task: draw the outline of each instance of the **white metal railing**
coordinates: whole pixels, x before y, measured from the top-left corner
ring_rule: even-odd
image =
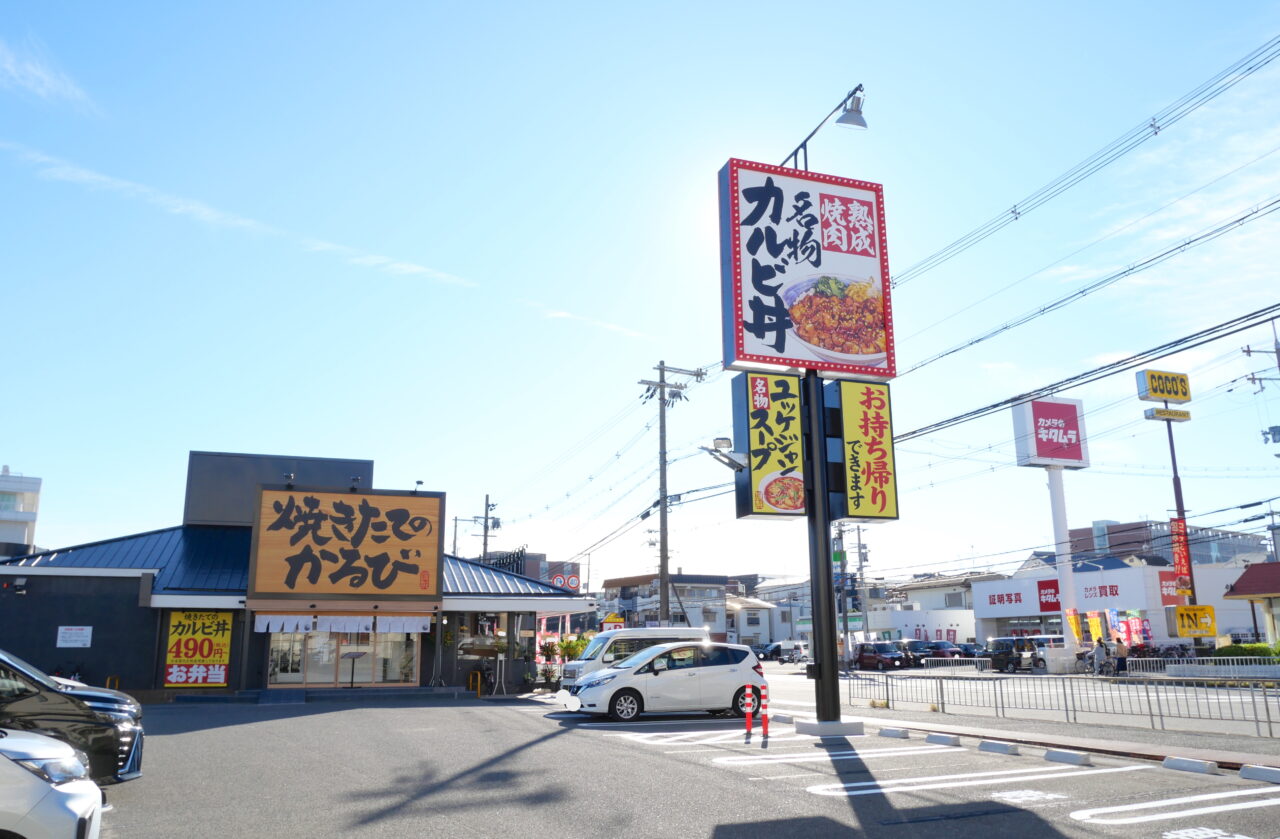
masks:
[[[975,670],[979,672],[989,671],[991,667],[991,659],[987,658],[939,657],[925,657],[921,659],[925,668],[942,668],[950,670]]]
[[[1251,677],[1280,676],[1280,657],[1264,657],[1242,656],[1235,657],[1154,658],[1139,658],[1129,657],[1126,662],[1128,671],[1132,674],[1152,675],[1159,674],[1182,676],[1213,677]]]

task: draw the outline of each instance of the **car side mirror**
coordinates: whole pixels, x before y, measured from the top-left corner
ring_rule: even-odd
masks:
[[[603,655],[602,660],[605,663],[609,663],[615,661],[615,655],[611,653],[607,653]]]
[[[664,659],[656,659],[653,664],[653,668],[655,675],[668,669],[668,662]]]

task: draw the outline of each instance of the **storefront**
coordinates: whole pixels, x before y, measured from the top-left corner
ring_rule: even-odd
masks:
[[[1131,644],[1166,644],[1179,642],[1166,616],[1166,608],[1184,603],[1176,593],[1175,574],[1169,567],[1130,564],[1114,559],[1114,567],[1097,568],[1097,563],[1077,563],[1074,576],[1080,642],[1089,644],[1100,635],[1109,638],[1119,636]],[[979,638],[1048,634],[1071,634],[1071,621],[1064,621],[1059,599],[1059,579],[1055,576],[1028,576],[973,583],[974,616]],[[1240,568],[1196,565],[1198,603],[1215,606],[1219,631],[1228,632],[1247,626],[1250,618],[1248,610],[1221,597],[1227,582],[1240,574]]]
[[[372,462],[192,453],[184,525],[27,556],[0,563],[0,579],[23,583],[0,588],[0,632],[4,648],[50,671],[78,672],[84,680],[136,692],[164,692],[466,686],[479,671],[511,691],[536,667],[535,628],[539,617],[594,611],[594,601],[561,587],[442,553],[444,495],[439,493],[364,490],[350,476],[364,470],[372,484]],[[264,479],[282,474],[299,482],[277,485]],[[343,488],[319,483],[343,474]]]

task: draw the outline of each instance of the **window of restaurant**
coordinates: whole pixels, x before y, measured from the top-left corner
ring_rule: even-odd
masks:
[[[345,685],[388,686],[397,685],[415,685],[419,683],[419,634],[407,632],[347,632],[310,631],[270,634],[268,686],[304,685],[318,687],[335,687]]]

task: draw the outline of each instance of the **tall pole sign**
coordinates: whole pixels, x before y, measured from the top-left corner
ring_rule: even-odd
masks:
[[[1147,369],[1136,372],[1138,398],[1143,401],[1163,403],[1163,408],[1149,408],[1143,413],[1146,419],[1165,422],[1170,454],[1175,505],[1175,516],[1170,522],[1171,549],[1173,558],[1177,594],[1187,598],[1190,605],[1196,605],[1193,565],[1187,536],[1186,513],[1180,478],[1178,472],[1172,427],[1174,422],[1190,421],[1190,411],[1169,408],[1171,403],[1179,404],[1192,401],[1189,378],[1186,374]]]
[[[1048,481],[1055,546],[1055,563],[1058,573],[1058,598],[1064,623],[1078,642],[1082,640],[1077,605],[1062,470],[1087,468],[1089,464],[1082,403],[1078,399],[1042,398],[1021,403],[1013,408],[1017,465],[1045,468]]]
[[[808,673],[815,681],[816,714],[819,722],[839,722],[840,715],[831,555],[831,522],[847,515],[842,506],[834,517],[830,500],[824,390],[819,376],[881,383],[895,377],[896,367],[882,187],[877,184],[731,158],[719,174],[724,353],[725,369],[779,375],[800,369],[801,470],[778,468],[772,493],[748,471],[746,501],[756,514],[784,516],[797,512],[786,496],[796,486],[792,480],[802,471],[805,513],[808,523],[815,663]],[[877,450],[867,461],[879,491],[875,502],[889,508],[882,481],[886,469],[892,476],[892,460],[885,461],[883,439],[876,436]],[[748,384],[745,401],[734,401],[749,411],[763,408],[751,399],[761,390]],[[883,417],[868,434],[888,434],[886,388]],[[756,436],[736,439],[739,450],[756,448]],[[745,412],[735,407],[735,432]],[[745,499],[739,491],[739,514]]]

